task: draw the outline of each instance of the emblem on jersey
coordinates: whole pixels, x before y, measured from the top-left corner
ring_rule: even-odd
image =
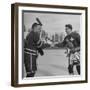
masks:
[[[74,40],[71,36],[70,40],[73,41]]]

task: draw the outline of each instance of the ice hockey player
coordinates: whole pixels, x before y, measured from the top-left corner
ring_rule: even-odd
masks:
[[[75,64],[77,72],[80,76],[80,35],[76,32],[72,31],[73,29],[71,24],[66,24],[65,27],[65,31],[67,35],[66,36],[64,39],[63,44],[62,42],[63,46],[64,46],[68,47],[66,48],[70,50],[68,53],[68,57],[69,61],[68,70],[69,74],[72,74],[70,75],[74,74],[74,72],[73,68]]]
[[[40,39],[40,34],[42,27],[43,26],[37,23],[35,23],[32,25],[32,29],[27,36],[25,40],[24,47],[24,61],[26,72],[26,77],[34,77],[37,70],[37,61],[38,53],[40,53],[40,55],[43,55],[44,53],[42,49],[43,43]]]

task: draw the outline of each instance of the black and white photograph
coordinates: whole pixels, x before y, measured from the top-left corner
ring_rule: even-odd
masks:
[[[52,76],[69,75],[80,75],[80,68],[81,70],[80,63],[80,14],[73,14],[57,13],[59,14],[51,13],[35,12],[29,11],[25,12],[23,11],[24,16],[23,14],[24,36],[24,61],[25,69],[23,75],[24,73],[24,77],[35,77],[48,76]]]
[[[15,8],[15,15],[19,18],[16,18],[16,29],[16,33],[14,34],[18,33],[18,36],[16,35],[15,39],[18,40],[15,45],[16,45],[16,53],[19,52],[16,55],[18,59],[16,62],[17,64],[15,67],[16,72],[17,72],[15,77],[17,81],[17,83],[21,85],[25,85],[30,84],[30,85],[39,84],[43,84],[45,83],[47,85],[51,83],[51,84],[58,83],[56,84],[64,83],[85,82],[87,77],[87,64],[86,51],[87,47],[86,43],[86,38],[87,30],[86,19],[87,12],[86,14],[87,9],[84,7],[71,7],[65,6],[67,7],[61,6],[63,7],[55,6],[51,6],[47,5],[45,6],[41,5],[39,8],[39,5],[33,5],[33,4],[30,6],[26,4],[23,7],[23,4],[16,4],[17,8]],[[18,46],[18,50],[17,48]]]

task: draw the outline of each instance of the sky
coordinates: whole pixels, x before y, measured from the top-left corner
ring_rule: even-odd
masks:
[[[43,24],[43,28],[42,26],[43,30],[44,30],[49,33],[56,33],[54,32],[59,33],[65,32],[65,24],[72,24],[73,28],[73,30],[78,31],[80,31],[80,15],[72,14],[59,14],[61,13],[57,14],[53,13],[48,13],[34,12],[24,12],[24,24],[26,28],[26,30],[30,29],[33,23],[36,22],[36,17],[38,17],[42,23]]]

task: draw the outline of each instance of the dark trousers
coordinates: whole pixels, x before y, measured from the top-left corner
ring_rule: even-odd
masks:
[[[73,74],[74,73],[73,70],[74,65],[73,64],[68,66],[68,70],[69,74]],[[76,69],[78,74],[80,75],[80,65],[76,65]]]
[[[29,75],[34,73],[35,75],[35,71],[37,70],[37,63],[36,62],[37,56],[35,55],[24,53],[24,62],[27,75],[28,73]]]

